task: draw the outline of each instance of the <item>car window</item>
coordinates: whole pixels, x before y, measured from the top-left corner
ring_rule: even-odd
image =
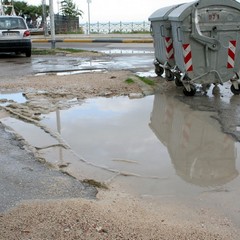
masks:
[[[8,29],[6,30],[17,29],[26,29],[26,26],[23,19],[19,18],[9,18],[5,17],[7,18],[0,18],[0,30],[4,30]]]

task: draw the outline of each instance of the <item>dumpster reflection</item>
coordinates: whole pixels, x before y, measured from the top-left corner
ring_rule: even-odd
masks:
[[[158,138],[167,148],[177,175],[187,182],[200,186],[218,186],[229,182],[238,176],[238,172],[236,169],[236,151],[234,139],[232,137],[222,133],[220,128],[215,122],[208,112],[193,111],[186,105],[171,97],[161,94],[156,94],[154,100],[153,109],[149,126]]]

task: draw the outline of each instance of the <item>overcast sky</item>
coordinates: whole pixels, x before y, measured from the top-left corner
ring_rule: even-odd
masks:
[[[168,6],[185,2],[189,2],[193,0],[91,0],[90,7],[90,22],[115,22],[121,21],[125,22],[132,21],[147,21],[149,16],[156,10],[165,6]],[[87,0],[73,0],[80,10],[84,11],[83,17],[81,21],[86,23],[88,20],[88,7]],[[38,5],[42,3],[42,0],[24,0],[29,4]],[[58,11],[58,4],[56,4],[62,0],[53,0],[54,4],[54,12],[57,13]],[[46,0],[46,4],[49,4],[49,0]]]

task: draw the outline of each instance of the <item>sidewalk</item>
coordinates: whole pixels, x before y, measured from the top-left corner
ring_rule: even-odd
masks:
[[[56,34],[55,39],[56,42],[104,42],[123,43],[152,43],[153,41],[152,36],[149,34]],[[32,42],[51,42],[51,35],[47,36],[41,35],[32,35]]]

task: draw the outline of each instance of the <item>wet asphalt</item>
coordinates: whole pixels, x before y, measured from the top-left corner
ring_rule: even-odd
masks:
[[[83,198],[94,199],[97,193],[97,189],[87,184],[81,182],[70,176],[56,170],[45,164],[40,163],[31,152],[24,149],[23,144],[19,141],[18,137],[6,129],[0,124],[0,179],[1,179],[0,186],[0,213],[6,211],[15,206],[23,201],[30,200],[28,201],[35,200],[66,199],[73,198]]]

